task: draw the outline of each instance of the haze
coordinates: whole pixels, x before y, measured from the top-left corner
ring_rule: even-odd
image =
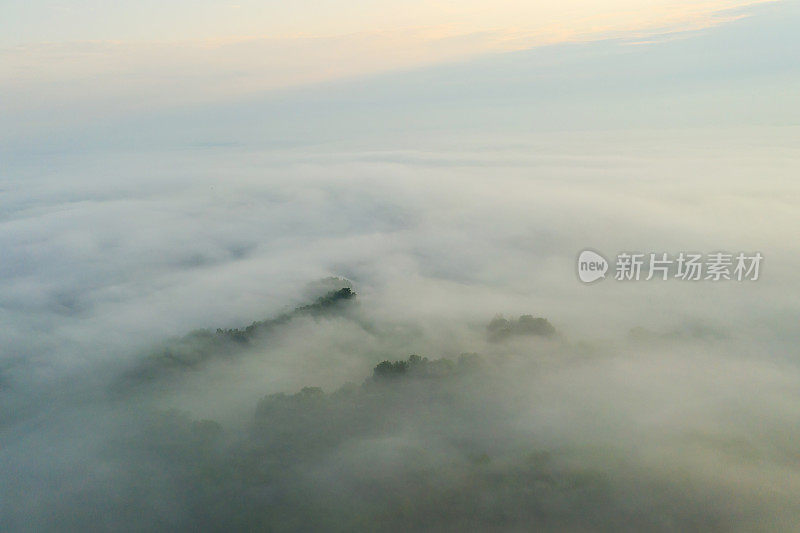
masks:
[[[800,520],[798,319],[800,206],[799,6],[791,2],[562,2],[556,5],[516,2],[234,2],[5,2],[0,9],[0,527],[5,531],[265,530],[270,531],[793,531]],[[579,282],[574,260],[587,247],[613,258],[618,252],[760,252],[765,258],[755,282]]]

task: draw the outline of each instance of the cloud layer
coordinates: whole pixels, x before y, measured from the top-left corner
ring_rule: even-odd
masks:
[[[798,152],[794,12],[778,8],[684,39],[633,47],[630,40],[569,45],[205,105],[159,109],[130,72],[145,72],[143,85],[158,86],[166,70],[154,46],[151,59],[116,71],[145,111],[132,118],[101,79],[85,107],[61,105],[31,90],[32,107],[40,97],[53,106],[34,113],[20,103],[3,132],[0,165],[0,530],[276,529],[287,530],[530,529],[553,530],[790,530],[797,522],[798,329]],[[757,282],[578,282],[575,271],[576,254],[587,247],[603,252],[758,251],[766,258]],[[331,276],[349,279],[358,297],[333,313],[290,313],[341,282]],[[499,313],[513,320],[525,314],[548,319],[556,334],[492,334],[486,327]],[[200,61],[187,51],[187,70],[174,75],[204,86],[186,93],[187,103],[217,89],[191,73]],[[86,46],[86,69],[76,87],[117,61]],[[276,318],[243,340],[226,330]],[[156,367],[155,378],[121,388],[137,370]],[[325,40],[336,61],[347,55]],[[297,72],[317,77],[311,61]],[[375,65],[386,49],[374,46]],[[27,99],[23,82],[14,98]],[[400,46],[397,57],[415,58]]]

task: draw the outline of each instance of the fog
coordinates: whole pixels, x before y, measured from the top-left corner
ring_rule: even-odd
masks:
[[[590,43],[314,87],[242,101],[123,117],[108,116],[76,126],[77,107],[48,118],[48,128],[27,122],[19,136],[5,130],[0,196],[0,529],[11,531],[73,530],[464,531],[791,531],[800,520],[798,315],[800,203],[796,64],[736,55],[762,29],[797,10],[783,7],[719,29],[642,48],[619,42]],[[765,257],[758,281],[614,281],[581,284],[576,275],[576,255],[588,247],[611,259],[621,252],[759,252]],[[784,24],[762,46],[777,53],[797,49]]]

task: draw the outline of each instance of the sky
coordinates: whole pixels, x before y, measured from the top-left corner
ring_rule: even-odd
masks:
[[[765,2],[735,0],[687,2],[661,0],[656,2],[596,2],[574,1],[557,3],[503,2],[499,4],[480,2],[403,2],[354,2],[343,5],[332,2],[269,3],[173,2],[4,2],[0,31],[0,82],[6,111],[49,115],[66,107],[94,105],[93,113],[135,112],[190,103],[217,102],[277,90],[472,59],[487,55],[556,44],[622,39],[635,43],[661,40],[722,25],[747,16]]]
[[[460,422],[443,426],[411,412],[402,430],[355,436],[340,446],[297,453],[312,482],[281,470],[276,478],[295,481],[274,490],[318,495],[337,478],[355,491],[382,486],[389,495],[416,471],[402,460],[408,450],[427,451],[432,465],[456,464],[442,479],[457,488],[464,475],[506,480],[532,448],[551,450],[562,473],[605,471],[618,499],[598,505],[614,516],[642,520],[640,529],[770,526],[788,531],[799,517],[796,451],[800,368],[797,364],[800,171],[800,7],[790,1],[422,2],[5,1],[0,6],[0,448],[0,503],[0,530],[86,528],[96,523],[92,509],[105,509],[111,529],[137,517],[144,529],[190,527],[197,508],[209,506],[184,488],[184,464],[158,455],[167,442],[195,442],[178,432],[205,418],[219,421],[227,439],[249,449],[253,411],[266,394],[295,394],[307,385],[330,391],[368,379],[375,364],[417,353],[435,359],[478,351],[494,369],[488,377],[456,382],[453,393],[467,403],[442,410]],[[307,303],[319,294],[319,279],[345,277],[358,294],[356,311],[341,317],[295,320],[236,358],[173,376],[129,396],[109,397],[109,386],[160,348],[199,328],[240,328]],[[617,252],[761,252],[765,258],[760,280],[750,283],[613,282],[582,285],[575,276],[575,258],[586,247],[613,257]],[[486,324],[498,314],[545,316],[560,334],[556,340],[487,341]],[[488,472],[473,470],[490,437],[497,442]],[[581,495],[559,493],[551,501],[595,510]],[[472,417],[474,402],[498,411]],[[509,499],[511,508],[530,509],[530,502]]]
[[[492,31],[507,35],[537,33],[560,35],[566,40],[580,34],[625,30],[642,31],[663,28],[712,25],[715,20],[731,17],[726,11],[761,3],[753,0],[715,0],[689,1],[659,0],[643,3],[630,0],[606,2],[571,0],[554,4],[502,0],[491,4],[479,1],[448,1],[432,3],[415,0],[403,3],[354,1],[346,3],[316,0],[291,3],[251,1],[233,2],[176,0],[168,3],[152,1],[124,1],[112,3],[85,0],[24,2],[11,0],[4,3],[3,43],[11,45],[33,44],[39,42],[113,41],[134,42],[162,42],[232,40],[246,38],[324,37],[373,32],[405,31],[427,28],[445,35],[466,35]]]

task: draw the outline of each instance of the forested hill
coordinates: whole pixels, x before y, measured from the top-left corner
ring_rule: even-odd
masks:
[[[244,350],[255,339],[266,335],[276,328],[287,324],[296,318],[304,316],[320,317],[338,313],[355,300],[356,294],[351,288],[346,287],[336,290],[332,290],[312,303],[300,306],[289,312],[283,313],[274,318],[257,321],[243,328],[223,329],[219,328],[214,331],[207,329],[196,330],[180,338],[168,341],[151,353],[147,355],[131,369],[125,373],[115,389],[126,389],[137,384],[151,381],[168,374],[197,367],[216,357],[231,357]]]

